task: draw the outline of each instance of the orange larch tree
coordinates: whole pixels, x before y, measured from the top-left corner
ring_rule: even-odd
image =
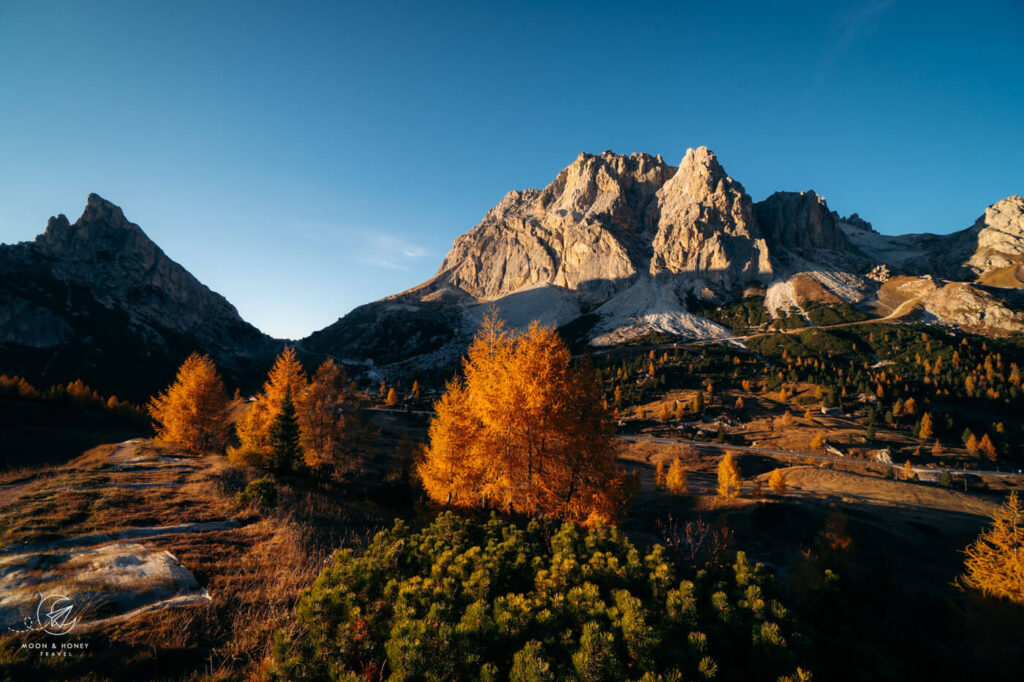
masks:
[[[737,497],[741,491],[742,481],[739,469],[732,452],[727,452],[719,462],[717,475],[718,485],[718,495],[724,498],[729,499]]]
[[[1024,508],[1016,492],[1012,492],[1007,499],[995,512],[993,525],[981,533],[975,542],[966,549],[965,574],[960,580],[963,586],[979,590],[989,596],[1008,599],[1019,604],[1024,604]]]
[[[223,382],[210,356],[194,353],[186,359],[177,372],[175,382],[159,395],[151,399],[147,409],[154,420],[158,440],[177,444],[194,453],[221,451],[225,446],[229,430],[227,414],[227,397]]]
[[[358,409],[358,398],[352,390],[344,370],[329,358],[319,366],[303,393],[296,400],[297,417],[300,429],[300,440],[306,466],[311,469],[326,474],[340,475],[358,466],[361,457],[365,454],[366,438],[370,435],[361,418]]]
[[[463,378],[451,382],[444,397],[435,405],[436,415],[430,426],[429,443],[418,469],[428,495],[437,502],[458,506],[489,507],[526,514],[547,514],[579,521],[613,518],[618,512],[627,486],[615,463],[610,414],[602,407],[603,389],[591,368],[571,366],[569,350],[553,328],[533,324],[519,335],[509,332],[493,310],[486,316],[463,362]]]

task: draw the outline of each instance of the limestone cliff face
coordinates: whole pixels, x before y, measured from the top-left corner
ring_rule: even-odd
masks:
[[[653,255],[650,266],[651,274],[686,275],[712,283],[729,292],[754,282],[767,283],[772,278],[772,267],[766,243],[757,227],[752,202],[740,184],[728,176],[713,153],[705,147],[688,150],[677,172],[658,191],[658,229],[653,241]]]
[[[676,169],[647,154],[634,154],[627,157],[606,152],[598,156],[582,154],[543,190],[512,191],[485,215],[481,223],[457,239],[437,274],[444,282],[480,300],[494,299],[536,285],[552,285],[578,291],[582,297],[598,301],[625,287],[638,271],[639,262],[643,260],[643,241],[656,193]]]
[[[241,319],[233,306],[164,254],[118,207],[92,193],[81,217],[72,225],[64,215],[51,218],[44,233],[34,241],[0,246],[0,340],[6,345],[0,361],[0,373],[19,374],[43,385],[81,378],[97,389],[126,398],[143,399],[172,378],[177,365],[193,350],[211,354],[230,380],[243,380],[251,365],[262,363],[278,344]]]
[[[757,228],[752,202],[741,185],[727,175],[712,152],[703,147],[688,151],[677,169],[646,153],[624,156],[606,152],[598,156],[582,154],[543,190],[512,191],[475,227],[458,239],[439,269],[437,280],[482,300],[492,300],[533,286],[550,285],[576,291],[585,304],[598,304],[632,284],[638,275],[673,275],[687,282],[701,281],[727,291],[754,282],[767,283],[773,271],[767,247]]]
[[[839,219],[834,212],[829,210],[824,199],[813,191],[803,192],[777,192],[754,205],[758,224],[772,252],[784,249],[794,249],[806,252],[817,249],[845,252],[852,252],[853,248],[845,233],[839,228]]]
[[[1024,250],[1024,198],[1018,195],[1006,198],[988,207],[983,214],[967,232],[975,238],[974,251],[964,264],[979,276],[989,271],[1020,263]]]

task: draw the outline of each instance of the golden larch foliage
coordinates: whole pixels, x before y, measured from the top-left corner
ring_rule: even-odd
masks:
[[[1008,599],[1019,604],[1024,604],[1024,508],[1016,492],[1012,492],[1007,499],[995,512],[992,526],[982,532],[975,542],[966,548],[965,573],[959,580],[964,587],[976,589],[988,596]]]
[[[676,420],[682,420],[685,415],[685,406],[683,402],[677,401],[675,407],[675,416]]]
[[[904,480],[910,481],[915,480],[917,477],[911,464],[910,460],[906,460],[902,473]]]
[[[659,415],[659,419],[661,423],[668,423],[671,418],[671,412],[668,403],[662,403]]]
[[[739,495],[741,488],[741,479],[739,469],[732,452],[727,452],[724,457],[720,460],[718,467],[718,495],[729,500]]]
[[[666,468],[663,460],[659,460],[656,464],[655,469],[655,484],[656,488],[664,488],[666,484]]]
[[[273,423],[280,412],[286,397],[290,395],[295,403],[297,412],[306,392],[308,379],[296,357],[295,350],[289,346],[277,358],[269,373],[262,392],[236,423],[236,431],[240,444],[239,448],[229,448],[229,456],[236,461],[252,464],[260,464],[265,462],[270,450],[270,434]]]
[[[931,448],[931,453],[933,457],[940,457],[943,453],[943,449],[938,439],[936,439],[933,444]]]
[[[917,414],[917,407],[915,399],[911,397],[906,400],[903,406],[902,415],[912,417]]]
[[[296,410],[300,431],[300,441],[306,466],[325,473],[342,474],[356,466],[364,451],[369,434],[357,410],[358,400],[350,385],[343,369],[329,358],[319,366],[312,379],[307,383],[305,392],[296,397]]]
[[[769,477],[768,483],[770,491],[777,493],[782,493],[786,491],[787,487],[781,469],[774,469]]]
[[[621,512],[630,484],[615,464],[610,416],[601,407],[602,389],[591,369],[571,366],[569,350],[553,328],[534,323],[523,333],[511,334],[493,311],[489,312],[463,360],[463,378],[453,380],[437,405],[429,430],[429,444],[417,469],[429,497],[436,502],[463,507],[488,507],[529,514],[547,514],[578,521],[612,520]]]
[[[978,440],[974,434],[970,434],[967,440],[965,445],[968,453],[975,457],[979,452],[979,444]]]
[[[174,383],[159,395],[151,399],[147,409],[155,422],[155,428],[158,440],[177,444],[194,453],[221,451],[225,446],[229,431],[227,412],[227,397],[223,382],[210,356],[193,353],[184,362],[178,370]]]
[[[688,492],[688,479],[686,471],[680,458],[676,457],[672,461],[667,474],[665,484],[668,491],[676,496]]]
[[[929,412],[925,412],[922,418],[919,429],[918,437],[922,440],[928,440],[933,436],[934,432],[932,419]]]
[[[823,450],[824,446],[824,433],[820,431],[815,434],[815,435],[811,441],[810,446],[811,450],[819,451]]]
[[[979,452],[991,460],[997,460],[997,451],[993,442],[988,434],[985,434],[982,438],[978,445]]]
[[[398,401],[398,395],[394,387],[393,387],[388,390],[386,401],[386,405],[390,407],[397,405]]]

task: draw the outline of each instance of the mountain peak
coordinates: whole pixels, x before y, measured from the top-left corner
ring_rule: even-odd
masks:
[[[77,221],[71,225],[63,214],[51,218],[44,233],[37,237],[35,245],[52,256],[73,261],[86,261],[95,260],[98,254],[133,253],[151,262],[160,250],[145,234],[139,226],[127,220],[121,208],[94,193],[88,196],[86,207]]]
[[[86,209],[75,225],[88,224],[101,224],[109,228],[137,230],[141,232],[141,228],[137,225],[128,221],[120,207],[94,193],[90,193],[87,199]]]
[[[697,172],[710,176],[723,176],[727,177],[723,168],[714,152],[705,146],[700,146],[696,148],[688,148],[685,153],[679,167],[680,171],[684,171],[688,173]]]
[[[759,227],[768,242],[770,248],[822,249],[843,252],[851,249],[850,242],[840,228],[836,214],[829,210],[824,198],[811,189],[805,192],[776,192],[763,201],[754,205]]]
[[[174,262],[112,203],[92,193],[80,218],[72,224],[63,213],[49,219],[45,232],[31,242],[0,246],[0,272],[4,277],[4,296],[0,298],[0,340],[33,349],[0,364],[0,372],[15,372],[50,381],[68,381],[76,376],[121,395],[143,396],[153,389],[142,378],[157,376],[164,382],[189,351],[198,350],[212,355],[232,372],[269,350],[270,340],[242,320],[229,302],[206,287],[178,263]],[[62,354],[49,351],[61,344],[75,349]],[[8,364],[19,358],[25,359],[21,366]],[[70,365],[71,358],[89,358]],[[125,364],[122,357],[132,357],[134,362]]]
[[[772,270],[767,247],[758,230],[751,200],[740,183],[728,176],[713,152],[704,146],[687,150],[677,171],[658,191],[658,230],[653,242],[652,274],[666,273],[680,274],[730,290],[754,282],[766,282],[771,279]]]
[[[965,265],[979,275],[991,270],[1015,266],[1024,252],[1024,198],[1018,195],[1012,195],[988,206],[969,231],[974,237],[966,242],[973,251]]]

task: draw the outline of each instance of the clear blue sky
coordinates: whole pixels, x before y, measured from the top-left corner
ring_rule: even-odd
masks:
[[[687,147],[707,144],[757,201],[778,189],[819,191],[839,213],[859,212],[883,232],[950,231],[967,226],[992,202],[1024,190],[1024,2],[838,2],[490,3],[118,2],[2,0],[0,4],[0,242],[31,240],[57,212],[77,219],[90,191],[116,202],[172,257],[235,304],[245,318],[274,336],[301,337],[332,322],[356,305],[408,288],[431,276],[456,236],[471,227],[510,189],[544,186],[581,151],[650,152],[676,164]]]

